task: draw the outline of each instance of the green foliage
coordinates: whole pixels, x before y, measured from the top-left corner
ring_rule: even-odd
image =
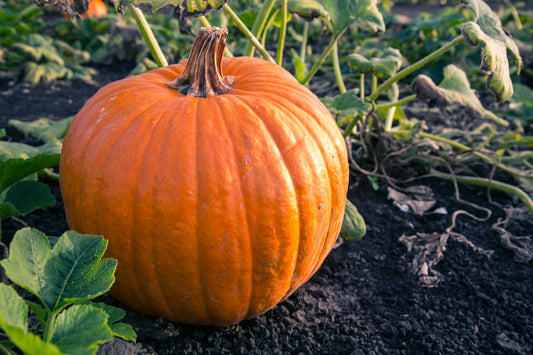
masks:
[[[31,228],[23,228],[16,233],[10,246],[9,257],[0,262],[8,278],[37,297],[39,304],[25,300],[17,294],[13,288],[4,284],[0,284],[0,326],[14,345],[27,354],[95,354],[99,345],[111,340],[115,336],[134,341],[136,337],[132,327],[119,322],[125,315],[124,311],[108,305],[88,301],[108,291],[114,281],[116,261],[112,259],[101,259],[108,243],[100,236],[84,235],[71,231],[64,233],[58,240],[54,247],[50,248],[49,240],[43,233]],[[42,338],[28,331],[28,308],[33,310],[38,317],[43,334]]]
[[[340,233],[340,237],[350,241],[357,240],[361,239],[366,233],[366,226],[365,222],[363,218],[360,214],[355,206],[348,200],[347,200],[343,222]]]

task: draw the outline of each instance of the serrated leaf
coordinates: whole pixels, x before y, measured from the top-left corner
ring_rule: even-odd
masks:
[[[45,118],[40,118],[36,120],[28,122],[16,120],[9,120],[8,125],[15,128],[27,137],[31,136],[40,140],[45,143],[63,139],[69,126],[73,119],[73,116],[61,120],[55,121]]]
[[[32,60],[37,62],[43,59],[57,64],[61,66],[65,65],[64,61],[53,44],[51,39],[36,33],[32,33],[25,37],[25,43],[17,43],[13,44],[12,49],[17,50],[31,57]]]
[[[321,3],[328,13],[332,25],[333,31],[335,36],[342,34],[349,26],[355,23],[369,28],[374,31],[379,31],[381,32],[385,30],[385,26],[382,15],[379,11],[377,5],[377,0],[323,0]]]
[[[474,22],[463,23],[462,32],[467,43],[472,46],[481,46],[481,53],[482,57],[481,70],[488,74],[488,79],[487,84],[497,97],[499,101],[504,101],[511,97],[513,93],[513,86],[509,74],[509,64],[507,56],[508,49],[513,55],[517,65],[517,72],[519,73],[522,66],[522,60],[517,45],[511,37],[506,34],[498,17],[485,2],[478,0],[465,0],[467,7],[474,15]]]
[[[312,21],[314,19],[319,17],[328,18],[329,14],[325,7],[321,3],[320,1],[314,0],[289,0],[287,3],[287,7],[289,12],[298,14],[301,17],[308,21]]]
[[[107,322],[110,327],[112,332],[114,336],[119,337],[127,341],[136,341],[137,336],[133,328],[128,324],[118,322],[123,319],[126,313],[123,309],[112,306],[102,302],[98,303],[89,303],[93,306],[101,309],[106,312],[109,318]]]
[[[45,268],[47,279],[41,294],[42,298],[51,309],[56,310],[61,309],[75,302],[81,302],[98,296],[108,291],[114,281],[114,273],[117,262],[112,259],[101,259],[107,246],[107,241],[99,236],[85,235],[72,231],[66,231],[58,240],[53,249]]]
[[[51,343],[58,347],[62,353],[76,355],[94,355],[98,349],[98,345],[106,342],[112,340],[113,336],[111,330],[107,324],[107,314],[102,310],[90,305],[85,304],[83,305],[74,305],[60,313],[57,318],[52,333]]]
[[[28,307],[23,300],[12,287],[0,283],[0,327],[14,344],[27,355],[61,355],[60,351],[53,345],[46,343],[39,337],[33,334],[27,332],[27,323]]]
[[[473,111],[482,117],[492,119],[498,121],[502,120],[489,110],[485,109],[479,100],[474,90],[471,89],[469,81],[464,71],[453,65],[448,65],[444,70],[444,78],[438,87],[427,75],[418,75],[411,84],[411,88],[416,95],[418,99],[423,101],[432,100],[436,101],[441,108],[453,103],[458,104]]]
[[[13,158],[0,162],[0,191],[4,191],[10,186],[27,176],[46,168],[54,166],[59,164],[60,154],[40,154],[27,159],[19,158]]]
[[[344,239],[352,241],[361,239],[366,233],[366,226],[365,222],[363,218],[359,213],[356,207],[348,200],[346,202],[345,212],[343,222],[340,233],[340,237]]]
[[[23,288],[38,296],[40,295],[41,291],[45,286],[47,282],[45,271],[45,266],[51,255],[51,251],[48,239],[43,233],[35,229],[26,227],[16,232],[10,245],[9,252],[9,257],[0,262],[1,266],[5,269],[6,275],[13,282]]]
[[[18,214],[7,215],[3,214],[3,211],[0,211],[0,219],[4,219],[11,216],[23,216],[32,212],[37,209],[49,206],[52,206],[56,203],[55,198],[51,193],[50,188],[48,185],[35,181],[19,181],[12,186],[6,191],[3,203],[9,203],[17,210]]]
[[[388,47],[382,50],[375,48],[367,49],[348,55],[347,61],[350,67],[366,74],[374,74],[380,78],[388,78],[393,76],[400,68],[402,64],[402,56],[399,50]]]
[[[332,114],[338,115],[359,116],[363,117],[370,113],[372,109],[371,104],[363,100],[353,91],[349,91],[345,93],[334,97],[326,97],[321,100],[324,104],[329,109]]]

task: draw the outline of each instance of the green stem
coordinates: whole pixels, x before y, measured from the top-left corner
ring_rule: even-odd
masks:
[[[372,93],[376,91],[377,87],[377,77],[374,73],[372,76],[372,90],[371,88]]]
[[[351,133],[353,129],[357,123],[360,119],[360,117],[361,116],[357,115],[353,117],[350,123],[344,131],[343,134],[343,138],[344,138],[348,137]]]
[[[393,122],[395,113],[398,106],[392,106],[387,109],[387,111],[385,123],[385,131],[391,131]],[[391,87],[393,92],[389,94],[390,99],[397,101],[399,97],[399,89],[397,83]]]
[[[308,36],[309,30],[309,26],[310,26],[308,21],[304,21],[304,25],[302,37],[302,42],[300,50],[300,57],[303,65],[305,66],[305,63],[307,51]]]
[[[332,56],[334,57],[332,58],[333,64],[334,72],[338,88],[340,93],[342,94],[346,92],[347,91],[343,79],[340,67],[340,64],[338,50],[338,45],[337,41],[336,41],[333,47]]]
[[[518,30],[522,30],[523,26],[521,22],[520,17],[516,8],[511,2],[510,0],[503,0],[503,1],[509,9],[511,13],[516,24]]]
[[[396,82],[404,78],[433,60],[437,58],[455,46],[465,41],[465,39],[462,35],[457,37],[434,52],[402,70],[395,75],[384,82],[369,96],[369,101],[375,101],[380,95],[383,92]]]
[[[251,32],[255,38],[259,38],[263,31],[266,24],[266,22],[276,0],[266,0],[263,4],[253,24]],[[255,44],[248,42],[245,48],[244,55],[247,56],[253,56]],[[228,6],[227,3],[224,6],[225,9]]]
[[[376,109],[388,109],[388,108],[400,106],[406,103],[411,102],[416,100],[416,95],[413,94],[406,97],[397,101],[384,103],[382,104],[378,104],[376,105]]]
[[[43,330],[43,340],[48,343],[51,341],[52,336],[52,332],[54,328],[57,314],[56,312],[50,312],[47,321]]]
[[[499,181],[476,177],[461,176],[448,174],[432,169],[431,173],[436,176],[442,178],[452,181],[456,181],[459,183],[468,184],[478,186],[486,187],[490,186],[490,187],[516,196],[524,203],[531,213],[533,213],[533,202],[529,196],[522,190],[515,186],[504,183]]]
[[[287,4],[288,0],[282,0],[282,20],[281,27],[278,40],[278,46],[276,58],[276,63],[281,66],[283,61],[283,53],[285,45],[285,41],[287,28],[287,23],[288,11]]]
[[[232,19],[235,24],[248,39],[255,47],[265,59],[273,63],[275,63],[274,59],[270,55],[253,34],[240,19],[234,11],[229,7],[227,3],[223,7],[223,8],[227,15]]]
[[[365,74],[363,73],[361,73],[360,80],[360,96],[361,100],[364,100],[365,98]]]
[[[200,16],[199,18],[201,22],[204,27],[213,27],[205,16]],[[226,47],[225,46],[224,53],[226,57],[233,57],[235,57],[234,56],[230,50]]]
[[[417,135],[422,138],[427,138],[439,142],[448,144],[455,148],[470,152],[479,158],[493,164],[502,170],[507,172],[511,174],[523,177],[527,177],[523,172],[517,169],[512,168],[500,163],[493,158],[458,142],[432,134],[422,132]]]
[[[139,29],[145,41],[149,48],[150,52],[158,67],[164,67],[169,65],[148,23],[142,11],[130,3],[128,1],[127,6],[132,12],[137,23]]]
[[[301,84],[306,85],[308,85],[313,76],[314,76],[324,62],[325,60],[331,52],[336,44],[337,40],[341,37],[344,32],[344,31],[333,37],[332,38],[328,46],[321,55],[317,62],[316,62],[306,76],[301,82]]]

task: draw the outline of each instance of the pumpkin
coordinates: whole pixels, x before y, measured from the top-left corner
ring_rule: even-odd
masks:
[[[103,0],[92,0],[89,2],[88,11],[84,14],[81,16],[84,18],[98,18],[103,16],[107,14],[107,8]]]
[[[90,98],[73,120],[64,140],[60,164],[60,183],[68,225],[77,232],[103,235],[110,242],[105,256],[118,259],[116,279],[111,292],[117,299],[142,313],[193,324],[225,326],[262,314],[286,298],[315,273],[336,241],[343,219],[349,175],[345,143],[330,113],[315,95],[279,66],[260,59],[247,57],[223,58],[227,28],[203,28],[194,43],[188,60],[108,84]]]

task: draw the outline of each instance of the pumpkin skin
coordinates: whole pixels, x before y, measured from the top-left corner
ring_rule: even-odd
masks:
[[[280,67],[259,58],[223,58],[221,66],[223,74],[234,76],[233,92],[203,98],[183,94],[166,86],[184,71],[186,61],[112,83],[100,89],[84,106],[74,119],[64,139],[60,165],[60,185],[69,227],[78,232],[103,235],[109,242],[106,256],[118,259],[116,279],[111,291],[114,297],[141,313],[193,324],[225,326],[262,314],[287,297],[315,273],[333,246],[342,225],[349,175],[345,143],[331,115],[318,98]]]

